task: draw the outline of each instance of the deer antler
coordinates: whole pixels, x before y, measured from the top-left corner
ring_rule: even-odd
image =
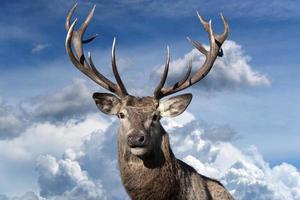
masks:
[[[115,39],[114,37],[112,48],[112,67],[113,73],[117,82],[117,85],[108,79],[97,70],[92,60],[91,54],[92,53],[88,52],[88,61],[83,52],[83,44],[90,42],[97,37],[97,34],[86,40],[83,40],[83,36],[93,16],[96,6],[96,5],[92,8],[84,22],[78,30],[74,32],[74,27],[77,21],[76,18],[72,24],[71,22],[71,18],[78,4],[75,4],[71,9],[68,14],[66,18],[65,26],[68,33],[67,33],[65,45],[67,53],[69,56],[71,61],[75,66],[77,68],[95,82],[104,88],[116,94],[120,97],[124,97],[124,96],[128,95],[127,91],[122,81],[117,69],[115,55]],[[75,55],[72,49],[72,44],[75,51]]]
[[[167,50],[167,62],[165,66],[164,72],[162,76],[159,84],[156,88],[154,92],[154,98],[160,99],[164,97],[185,89],[191,86],[199,81],[205,77],[211,69],[217,57],[218,56],[222,57],[223,53],[221,46],[227,38],[229,29],[228,25],[223,15],[221,13],[221,17],[224,25],[224,32],[220,35],[215,34],[212,29],[211,20],[207,22],[200,16],[198,12],[197,13],[198,17],[201,23],[208,34],[210,43],[210,48],[208,52],[200,42],[194,41],[189,38],[187,38],[192,44],[193,46],[206,56],[205,62],[199,70],[190,78],[191,68],[191,63],[189,64],[189,68],[186,74],[182,80],[176,83],[170,87],[163,87],[167,77],[169,66],[169,50]]]

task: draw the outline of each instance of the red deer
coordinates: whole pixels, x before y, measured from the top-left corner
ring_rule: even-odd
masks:
[[[222,14],[221,16],[224,26],[224,32],[219,35],[214,33],[212,29],[211,21],[207,22],[198,14],[198,18],[208,34],[210,45],[209,51],[200,43],[189,39],[193,46],[201,52],[206,58],[202,67],[193,75],[191,75],[191,64],[189,67],[186,74],[180,81],[169,87],[164,86],[166,81],[169,68],[170,59],[169,48],[167,48],[167,57],[165,67],[161,79],[152,96],[140,97],[133,96],[128,93],[121,79],[116,65],[115,48],[115,38],[112,47],[112,70],[117,83],[112,82],[97,70],[94,64],[90,52],[86,58],[83,49],[83,44],[90,42],[96,37],[96,35],[88,39],[83,39],[84,34],[91,20],[95,10],[95,5],[81,26],[76,32],[74,29],[77,19],[71,23],[71,18],[75,10],[77,5],[74,6],[67,15],[66,22],[67,35],[65,44],[67,53],[74,66],[91,79],[102,87],[112,93],[94,93],[93,98],[97,106],[104,114],[115,115],[119,118],[120,124],[118,139],[118,157],[120,173],[122,182],[129,196],[135,200],[200,200],[212,199],[223,200],[233,199],[229,193],[220,182],[197,173],[195,169],[175,157],[171,149],[168,135],[160,123],[161,117],[174,117],[185,111],[192,98],[192,94],[183,94],[165,99],[163,98],[185,89],[193,85],[204,78],[208,73],[212,67],[217,57],[223,55],[221,46],[228,36],[228,25]]]

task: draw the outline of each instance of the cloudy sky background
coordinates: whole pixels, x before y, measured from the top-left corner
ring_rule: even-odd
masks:
[[[194,71],[202,65],[203,57],[185,40],[186,35],[207,44],[207,36],[196,16],[196,9],[207,19],[212,18],[215,32],[224,30],[218,13],[222,12],[230,24],[230,35],[223,47],[225,56],[217,60],[212,71],[204,80],[188,91],[193,93],[193,100],[186,113],[176,119],[164,119],[163,124],[170,134],[173,148],[177,156],[192,165],[201,173],[220,179],[238,199],[300,199],[300,152],[298,145],[300,140],[299,77],[299,37],[300,3],[296,1],[221,1],[182,0],[170,1],[121,0],[123,1],[78,1],[78,8],[75,14],[81,23],[92,6],[97,4],[94,18],[87,32],[87,36],[99,32],[99,37],[85,48],[93,52],[95,63],[104,74],[111,78],[110,59],[112,37],[117,36],[117,62],[125,83],[131,93],[138,95],[150,95],[157,82],[165,59],[165,49],[168,44],[171,50],[171,64],[168,83],[172,83],[185,72],[189,59],[193,60]],[[70,199],[74,198],[91,199],[119,199],[126,196],[120,184],[116,158],[116,137],[117,121],[98,112],[91,98],[93,91],[104,91],[73,68],[65,53],[64,44],[66,33],[64,26],[66,14],[75,1],[47,1],[41,0],[28,3],[20,1],[1,1],[0,44],[0,192],[0,199],[42,199]]]

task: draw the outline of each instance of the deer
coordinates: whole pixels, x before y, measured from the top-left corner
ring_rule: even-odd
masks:
[[[206,50],[205,46],[199,42],[188,39],[197,50],[205,56],[205,61],[201,67],[191,76],[191,65],[189,65],[186,73],[181,80],[170,86],[165,86],[168,74],[170,62],[170,50],[167,46],[166,61],[160,81],[154,91],[153,95],[141,97],[130,95],[122,81],[117,68],[115,52],[116,38],[113,39],[111,60],[113,73],[116,83],[110,80],[100,73],[95,66],[90,52],[85,56],[83,49],[83,45],[94,40],[98,36],[95,35],[87,39],[82,38],[94,14],[96,6],[95,4],[78,30],[74,30],[77,20],[70,22],[77,6],[76,3],[70,10],[67,15],[65,25],[67,32],[65,44],[66,51],[73,65],[93,81],[111,93],[94,93],[92,97],[97,107],[105,114],[118,116],[120,122],[118,134],[118,163],[122,183],[129,197],[134,200],[229,200],[234,199],[231,195],[219,181],[205,176],[198,173],[195,169],[184,162],[176,158],[171,148],[168,134],[164,129],[159,120],[163,117],[174,117],[179,115],[185,111],[192,99],[192,94],[188,93],[170,97],[166,99],[165,97],[183,90],[195,84],[204,78],[210,71],[217,57],[221,57],[223,52],[221,47],[228,35],[229,27],[227,21],[221,13],[224,29],[222,34],[213,33],[211,19],[208,23],[197,13],[199,20],[208,34],[209,40],[209,50]]]

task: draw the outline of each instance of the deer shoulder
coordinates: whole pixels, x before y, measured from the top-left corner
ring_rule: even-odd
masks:
[[[206,199],[211,200],[233,200],[232,196],[230,194],[220,182],[214,179],[205,176],[200,174],[192,167],[182,161],[178,159],[177,158],[178,168],[178,174],[180,181],[181,188],[185,189],[182,191],[180,196],[183,196],[179,199],[194,200]]]

